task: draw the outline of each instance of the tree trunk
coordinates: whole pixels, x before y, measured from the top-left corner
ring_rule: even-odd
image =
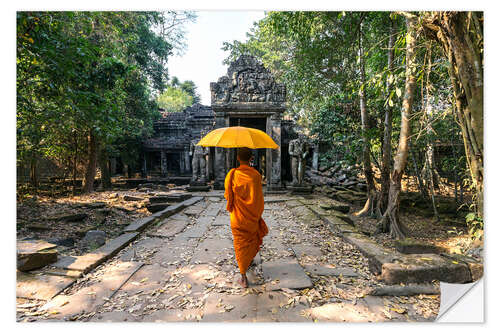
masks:
[[[105,147],[104,146],[100,149],[98,157],[98,161],[101,172],[101,182],[103,190],[107,190],[111,189],[111,174],[109,164],[109,160],[107,152]]]
[[[361,22],[359,32],[359,45],[360,67],[360,83],[359,96],[360,102],[361,122],[363,134],[363,169],[367,184],[367,200],[364,207],[354,215],[361,216],[373,214],[376,197],[376,189],[374,181],[370,155],[370,141],[368,137],[369,124],[368,123],[368,113],[366,107],[366,98],[365,89],[366,81],[364,53],[362,34],[362,24]]]
[[[38,187],[38,185],[39,181],[37,171],[37,159],[35,155],[30,159],[30,183],[33,187],[35,191],[36,194]]]
[[[83,186],[83,193],[90,193],[94,191],[94,181],[96,173],[97,155],[98,148],[97,139],[94,133],[91,129],[88,136],[88,150],[89,148],[88,159],[85,174]]]
[[[76,194],[76,186],[77,168],[78,148],[78,139],[76,133],[76,131],[73,132],[74,144],[74,152],[72,170],[72,179],[73,183],[72,190],[72,195],[75,196]]]
[[[401,118],[401,127],[398,147],[394,160],[394,167],[391,177],[389,193],[388,207],[382,219],[382,231],[389,229],[391,237],[399,239],[405,238],[408,232],[406,228],[399,218],[399,208],[401,188],[401,182],[407,162],[409,147],[409,140],[411,132],[410,122],[416,83],[416,34],[417,17],[408,13],[406,17],[407,34],[406,35],[406,71],[405,90]]]
[[[380,212],[386,212],[389,195],[391,160],[392,144],[391,140],[392,134],[392,128],[393,108],[387,103],[384,120],[384,130],[382,148],[382,157],[381,180],[381,191],[377,209]],[[389,77],[393,77],[394,63],[394,47],[395,35],[394,22],[391,18],[391,23],[389,31],[388,54],[388,65]],[[389,95],[392,89],[392,79],[387,79],[387,94]]]
[[[440,42],[448,58],[449,64],[449,72],[455,96],[456,110],[463,137],[466,155],[473,184],[476,193],[475,203],[477,215],[482,216],[483,208],[483,49],[484,45],[483,38],[483,14],[479,12],[436,12],[430,14],[424,22],[425,32]]]

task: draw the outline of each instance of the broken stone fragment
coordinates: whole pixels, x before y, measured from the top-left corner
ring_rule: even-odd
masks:
[[[156,204],[150,204],[146,205],[146,209],[147,208],[149,212],[154,213],[161,211],[169,207],[169,204],[167,203],[158,203]]]
[[[126,195],[123,197],[124,201],[140,201],[144,200],[144,198],[131,196],[127,195]]]
[[[29,230],[38,231],[44,231],[51,230],[53,229],[48,226],[40,223],[31,223],[26,226]]]
[[[17,242],[17,269],[21,271],[27,271],[43,267],[53,262],[57,261],[57,254],[56,245],[40,240],[32,240],[28,241],[21,241]]]
[[[96,248],[101,246],[105,244],[106,242],[106,234],[104,231],[96,230],[91,230],[87,232],[85,236],[82,240],[82,244],[86,247],[91,248]]]
[[[61,221],[72,222],[78,222],[83,220],[88,217],[88,213],[75,213],[71,214],[61,214],[47,217],[46,220],[51,221],[57,222]]]

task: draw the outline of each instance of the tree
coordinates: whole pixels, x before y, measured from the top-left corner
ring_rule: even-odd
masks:
[[[181,112],[187,107],[193,105],[193,97],[188,93],[181,88],[177,88],[173,86],[168,86],[165,91],[158,96],[158,103],[159,107],[163,109],[167,112]]]
[[[18,149],[19,163],[43,157],[54,158],[61,155],[71,156],[76,171],[76,149],[85,160],[86,167],[83,191],[92,192],[98,154],[114,150],[109,146],[125,137],[137,139],[146,132],[140,124],[151,127],[153,119],[158,116],[157,106],[151,99],[152,92],[163,89],[167,76],[166,61],[173,48],[157,31],[168,24],[170,14],[154,12],[17,12],[17,35]],[[131,104],[126,93],[140,99]],[[77,142],[67,138],[77,138]],[[178,24],[172,21],[174,27]]]
[[[201,98],[197,91],[197,88],[194,82],[190,80],[186,80],[181,83],[179,87],[185,92],[191,96],[193,101],[193,104],[199,103],[201,99]]]
[[[453,88],[455,103],[455,111],[457,115],[462,133],[468,165],[476,194],[475,204],[477,214],[482,217],[483,205],[483,52],[484,48],[483,33],[483,12],[427,12],[422,14],[423,28],[428,37],[439,42],[449,63],[449,74]]]
[[[398,147],[394,159],[394,167],[391,174],[391,179],[389,193],[388,206],[381,222],[384,230],[389,230],[392,237],[400,239],[406,237],[408,230],[400,220],[399,211],[399,207],[401,188],[401,180],[406,167],[409,149],[409,140],[411,132],[411,125],[410,121],[412,113],[416,82],[416,71],[417,67],[416,60],[417,19],[416,15],[405,13],[407,29],[406,42],[406,78],[403,105],[401,113],[401,127]]]

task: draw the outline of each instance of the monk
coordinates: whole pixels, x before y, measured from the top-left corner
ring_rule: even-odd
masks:
[[[261,216],[264,209],[264,201],[262,187],[262,178],[260,173],[255,169],[249,165],[253,154],[249,148],[238,148],[237,157],[240,166],[230,170],[225,179],[225,197],[227,201],[226,209],[230,212],[230,220],[234,243],[235,255],[241,275],[241,279],[237,282],[244,288],[248,288],[248,281],[246,272],[252,261],[258,252],[262,243],[262,239],[268,232],[267,226]]]

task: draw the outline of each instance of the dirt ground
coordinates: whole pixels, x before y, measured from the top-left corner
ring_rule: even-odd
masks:
[[[108,191],[63,198],[53,198],[45,196],[33,196],[17,203],[17,239],[40,239],[57,243],[59,253],[66,255],[81,255],[92,250],[85,247],[81,241],[88,230],[101,230],[106,232],[106,239],[117,237],[125,227],[133,221],[152,214],[145,208],[146,199],[152,194],[131,190],[129,191]],[[55,220],[50,217],[79,213],[87,215],[84,219],[72,222]],[[124,201],[124,195],[144,198],[144,201]]]

